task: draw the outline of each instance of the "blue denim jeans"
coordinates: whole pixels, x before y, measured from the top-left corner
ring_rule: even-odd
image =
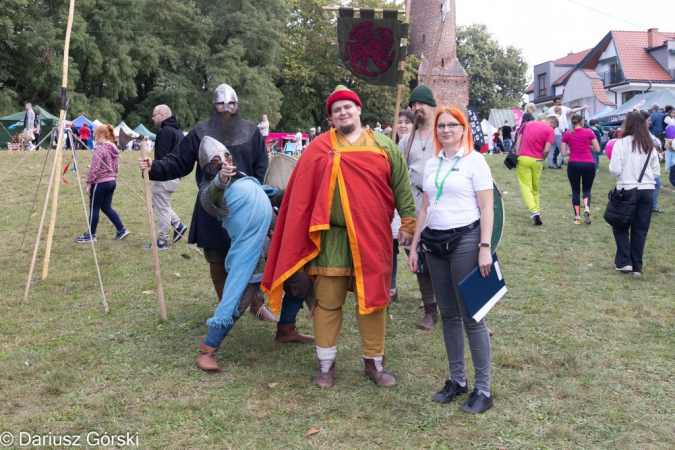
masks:
[[[561,149],[562,139],[562,135],[555,135],[555,143],[551,147],[548,157],[548,163],[549,167],[553,166],[553,157],[555,152],[555,148]],[[560,151],[557,158],[556,165],[560,166],[563,161],[562,153]]]
[[[661,185],[662,187],[662,182],[660,177],[656,177],[655,180],[654,199],[653,204],[653,208],[654,210],[658,209],[658,197],[660,189]]]
[[[491,347],[488,329],[483,318],[478,322],[469,316],[458,283],[478,265],[478,259],[480,235],[480,226],[462,237],[457,247],[451,254],[444,257],[439,257],[425,253],[428,268],[430,272],[437,303],[440,310],[444,341],[452,380],[459,382],[466,382],[465,359],[465,347],[464,330],[466,330],[472,359],[475,371],[475,388],[490,393],[491,359]]]

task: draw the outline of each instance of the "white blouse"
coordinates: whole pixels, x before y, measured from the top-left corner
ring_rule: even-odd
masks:
[[[454,156],[447,159],[442,149],[438,156],[427,161],[424,172],[423,183],[423,189],[429,196],[429,207],[427,211],[428,227],[435,230],[444,230],[466,226],[474,222],[480,218],[480,211],[476,191],[493,190],[493,183],[490,169],[482,154],[475,151],[466,156]],[[444,182],[440,197],[436,199],[439,189],[445,176],[452,170]]]

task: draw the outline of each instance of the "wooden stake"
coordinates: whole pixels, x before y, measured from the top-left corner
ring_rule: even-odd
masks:
[[[400,105],[401,101],[403,84],[399,82],[397,89],[397,95],[395,108],[394,123],[393,123],[391,139],[396,143],[396,137],[398,125],[398,118],[400,110]],[[404,24],[409,24],[410,10],[410,0],[406,0],[405,13]],[[399,70],[405,71],[406,62],[404,58],[400,63]],[[407,48],[408,42],[407,38],[402,40],[402,46]]]
[[[66,98],[68,76],[69,48],[74,12],[75,0],[70,0],[69,11],[64,47],[64,55],[62,77],[61,99],[59,127],[59,134],[55,158],[55,168],[60,175],[61,168],[62,150],[64,141],[65,123],[67,107],[67,96]],[[58,201],[58,194],[60,182],[60,176],[56,176],[54,180],[54,188],[50,221],[46,246],[42,275],[43,280],[47,277],[51,253],[51,249],[56,218]]]
[[[151,242],[154,261],[157,289],[159,299],[160,315],[163,321],[167,321],[167,316],[162,281],[159,259],[159,251],[157,245],[157,241],[151,195],[151,192],[149,176],[149,169],[143,170],[143,175],[145,187],[146,203],[148,214]],[[147,155],[145,140],[141,144],[141,158],[145,159]]]

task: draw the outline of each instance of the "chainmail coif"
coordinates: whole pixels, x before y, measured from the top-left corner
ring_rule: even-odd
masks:
[[[211,116],[209,120],[203,121],[195,125],[194,129],[200,139],[209,136],[214,138],[226,146],[230,146],[241,145],[251,140],[258,127],[252,122],[244,119],[241,116],[239,105],[237,103],[237,109],[234,113],[226,112],[219,113],[214,103],[211,110]]]

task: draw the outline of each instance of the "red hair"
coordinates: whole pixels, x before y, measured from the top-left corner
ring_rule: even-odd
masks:
[[[434,138],[435,154],[437,157],[443,146],[438,138],[437,126],[440,115],[444,114],[448,114],[454,117],[457,121],[463,125],[463,135],[460,143],[460,147],[463,148],[462,156],[466,156],[474,151],[470,125],[462,111],[456,108],[444,106],[437,110],[434,122]]]

